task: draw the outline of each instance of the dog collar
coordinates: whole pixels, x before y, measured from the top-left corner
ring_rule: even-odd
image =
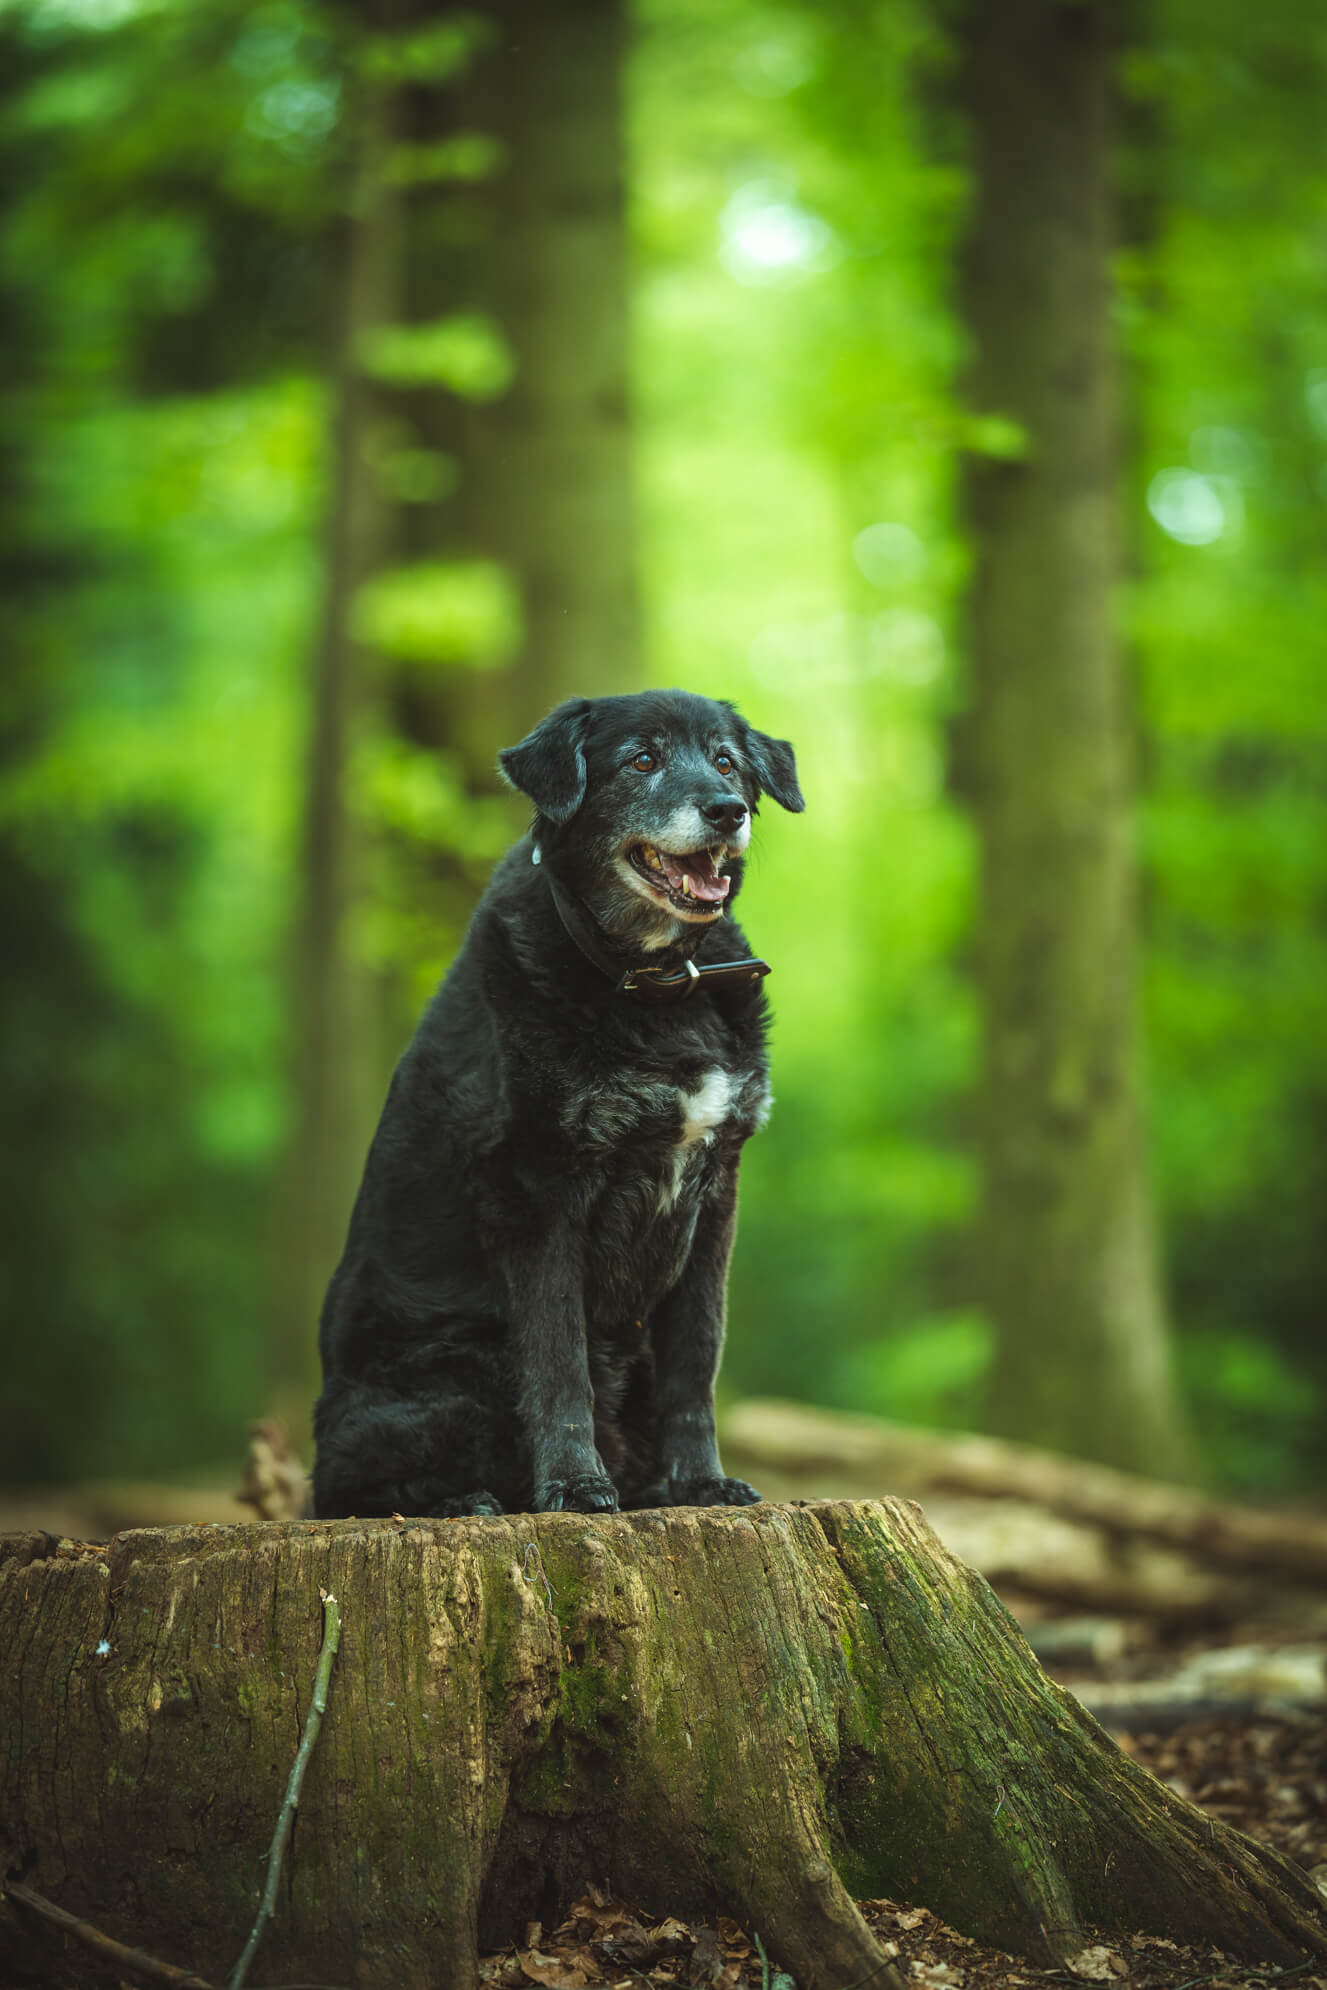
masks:
[[[641,997],[652,1004],[682,1000],[699,987],[742,986],[752,987],[771,972],[769,964],[756,956],[743,959],[698,966],[688,958],[680,971],[667,973],[647,967],[628,970],[618,983],[618,993]]]
[[[614,992],[658,1005],[688,998],[700,987],[754,986],[772,971],[768,963],[758,957],[699,965],[687,958],[679,970],[667,971],[645,965],[622,969],[601,944],[599,929],[586,908],[547,871],[547,877],[554,904],[566,932],[586,959],[616,984]]]

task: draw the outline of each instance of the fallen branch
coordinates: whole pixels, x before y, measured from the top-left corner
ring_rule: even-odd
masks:
[[[164,1961],[139,1948],[121,1944],[89,1922],[75,1916],[26,1885],[12,1881],[4,1881],[4,1889],[8,1894],[83,1943],[121,1971],[127,1971],[173,1986],[173,1990],[217,1990],[209,1980]],[[269,1985],[267,1990],[338,1990],[338,1986],[310,1984]]]
[[[323,1720],[332,1667],[340,1642],[340,1618],[336,1597],[322,1590],[324,1632],[310,1706],[269,1851],[267,1879],[259,1911],[245,1947],[229,1979],[229,1990],[241,1990],[265,1925],[274,1912],[281,1867],[299,1800],[301,1785]]]
[[[75,1937],[118,1968],[173,1986],[175,1990],[214,1990],[207,1980],[190,1971],[162,1961],[141,1949],[121,1944],[86,1921],[75,1916],[22,1883],[8,1880],[3,1883],[8,1894]]]
[[[1208,1621],[1271,1614],[1305,1625],[1326,1620],[1327,1517],[1311,1512],[1246,1506],[993,1437],[919,1429],[868,1416],[772,1400],[746,1400],[727,1411],[722,1435],[728,1467],[754,1480],[768,1498],[877,1497],[887,1494],[921,1499],[931,1523],[954,1552],[1003,1590],[1094,1608]]]

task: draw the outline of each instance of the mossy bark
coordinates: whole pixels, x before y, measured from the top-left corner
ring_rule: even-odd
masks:
[[[473,1990],[476,1951],[551,1917],[592,1879],[657,1912],[739,1915],[807,1990],[893,1977],[851,1899],[880,1893],[929,1905],[965,1932],[1029,1953],[1062,1957],[1083,1945],[1085,1927],[1152,1930],[1283,1963],[1327,1951],[1327,1925],[1310,1882],[1284,1860],[1200,1815],[1130,1762],[1070,1696],[1047,1680],[987,1584],[948,1555],[911,1504],[889,1501],[432,1522],[342,1522],[138,1531],[101,1549],[22,1536],[0,1574],[0,1636],[10,1657],[0,1687],[6,1762],[0,1850],[4,1870],[112,1934],[221,1980],[241,1948],[262,1889],[264,1856],[306,1711],[321,1634],[320,1588],[339,1597],[343,1636],[320,1741],[307,1774],[275,1921],[263,1938],[259,1978]],[[12,1980],[95,1982],[84,1956],[57,1968],[60,1938],[8,1900],[0,1906],[0,1952]]]

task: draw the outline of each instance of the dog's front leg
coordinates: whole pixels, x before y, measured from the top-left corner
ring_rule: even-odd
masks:
[[[518,1381],[519,1408],[531,1456],[534,1511],[566,1510],[584,1512],[615,1510],[618,1495],[596,1448],[593,1435],[593,1394],[589,1371],[580,1255],[568,1225],[555,1225],[545,1235],[523,1248],[510,1280],[512,1352]]]
[[[728,1266],[735,1230],[737,1186],[736,1157],[700,1215],[690,1257],[681,1278],[650,1318],[655,1367],[658,1443],[668,1503],[680,1505],[744,1505],[758,1502],[761,1496],[746,1482],[725,1477],[719,1455],[714,1413],[714,1390],[724,1339]]]

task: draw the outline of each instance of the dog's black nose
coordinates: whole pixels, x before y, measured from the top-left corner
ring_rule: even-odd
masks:
[[[717,829],[736,832],[747,816],[747,806],[740,796],[727,792],[700,806],[700,814]]]

